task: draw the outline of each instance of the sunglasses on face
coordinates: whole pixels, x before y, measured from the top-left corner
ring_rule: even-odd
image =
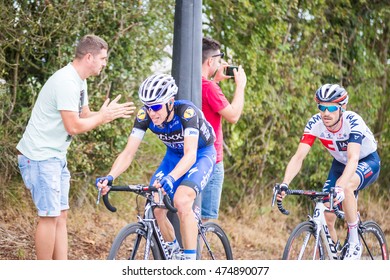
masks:
[[[224,57],[224,53],[222,51],[221,53],[214,55],[210,56],[213,57],[219,57],[223,58]]]
[[[335,105],[327,105],[329,106],[318,104],[317,106],[320,111],[325,112],[326,109],[327,111],[331,113],[336,111],[340,109],[342,107]]]
[[[145,107],[148,111],[151,110],[155,112],[157,112],[162,109],[163,105],[161,104],[158,104],[154,105],[150,105],[152,106],[144,105]]]

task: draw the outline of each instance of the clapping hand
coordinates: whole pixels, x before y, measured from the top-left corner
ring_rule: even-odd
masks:
[[[107,98],[99,111],[99,112],[102,116],[103,120],[103,123],[108,123],[118,118],[130,118],[132,114],[133,114],[136,107],[135,107],[133,102],[119,103],[118,102],[122,95],[118,95],[117,97],[110,102],[110,98]]]

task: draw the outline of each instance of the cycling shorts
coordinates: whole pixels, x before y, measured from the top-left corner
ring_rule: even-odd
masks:
[[[356,195],[361,190],[367,187],[371,184],[378,178],[380,171],[380,160],[379,156],[377,152],[374,152],[369,155],[359,161],[356,172],[360,178],[360,183],[355,192]],[[327,179],[323,187],[323,191],[329,191],[331,187],[335,187],[336,182],[341,176],[345,168],[345,165],[334,159]]]
[[[214,145],[210,145],[198,150],[197,153],[197,159],[193,166],[182,177],[175,181],[174,186],[174,193],[176,192],[177,188],[181,185],[187,186],[193,189],[198,196],[207,184],[213,171],[215,165],[216,157],[216,153]],[[167,152],[158,168],[155,172],[151,179],[150,184],[153,185],[156,179],[160,180],[167,175],[175,168],[177,164],[181,159],[182,155],[174,152],[168,148]]]

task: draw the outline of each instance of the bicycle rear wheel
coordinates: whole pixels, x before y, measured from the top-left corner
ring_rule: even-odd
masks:
[[[293,231],[289,237],[284,250],[282,258],[284,260],[320,260],[324,259],[324,252],[322,242],[319,236],[319,243],[316,249],[315,242],[315,237],[316,233],[314,224],[310,221],[306,221],[299,224]]]
[[[206,240],[206,244],[204,241],[200,233],[198,233],[198,247],[197,251],[198,253],[197,260],[232,260],[233,256],[232,251],[228,237],[219,225],[213,222],[206,222],[202,227],[202,232],[204,233]]]
[[[152,234],[151,241],[150,250],[149,254],[145,257],[145,253],[146,241],[147,233],[145,228],[142,224],[138,223],[132,223],[134,224],[129,224],[122,228],[121,230],[115,238],[112,245],[107,259],[112,260],[130,260],[157,259],[155,260],[161,259],[161,254],[158,245],[154,236]]]
[[[363,222],[359,229],[360,236],[362,245],[362,253],[361,260],[388,260],[389,258],[388,253],[388,249],[386,239],[384,234],[380,227],[376,222],[372,221]]]

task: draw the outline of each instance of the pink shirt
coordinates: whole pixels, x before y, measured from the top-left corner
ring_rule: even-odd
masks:
[[[229,105],[229,102],[226,98],[221,89],[215,82],[208,80],[202,76],[202,110],[208,122],[210,123],[214,130],[216,135],[216,140],[214,144],[215,148],[217,152],[217,156],[216,163],[217,163],[223,160],[223,143],[222,120],[222,116],[218,112],[225,108],[225,107]]]

